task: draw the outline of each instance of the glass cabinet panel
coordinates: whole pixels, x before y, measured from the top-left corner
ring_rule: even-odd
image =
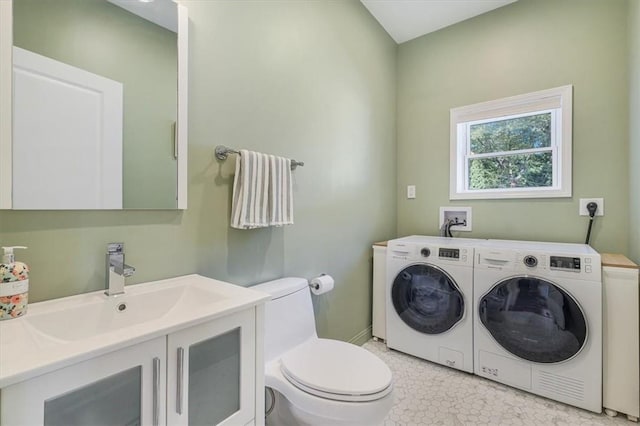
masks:
[[[189,404],[188,409],[189,425],[217,424],[240,409],[240,328],[234,330],[193,345],[189,349]]]
[[[168,335],[167,416],[167,424],[173,426],[193,426],[208,425],[231,426],[244,425],[254,420],[255,406],[255,358],[256,354],[255,337],[255,314],[253,310],[245,310],[173,333]]]
[[[135,426],[141,424],[141,403],[142,367],[138,366],[111,376],[45,401],[44,410],[44,426],[51,426],[120,425],[127,426]],[[113,407],[118,407],[117,411]]]

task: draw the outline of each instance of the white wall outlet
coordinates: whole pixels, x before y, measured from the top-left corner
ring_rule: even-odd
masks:
[[[416,197],[416,186],[414,185],[407,185],[407,199],[415,199]]]
[[[452,225],[450,229],[453,231],[472,231],[472,207],[462,207],[452,206],[450,207],[440,207],[440,222],[438,228],[442,227],[446,220],[458,225]]]
[[[598,206],[595,216],[604,216],[604,198],[581,198],[579,205],[579,216],[588,216],[589,214],[586,206],[590,202],[595,202]]]

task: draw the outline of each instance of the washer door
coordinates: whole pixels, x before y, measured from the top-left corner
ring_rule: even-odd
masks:
[[[426,334],[440,334],[450,329],[461,320],[464,314],[464,300],[461,292],[451,277],[442,270],[436,267],[424,264],[416,264],[403,269],[396,277],[392,285],[391,294],[393,305],[400,318],[413,329]]]
[[[532,277],[515,277],[498,282],[491,291],[479,300],[479,316],[482,323],[501,346],[519,358],[539,363],[554,363],[564,361],[576,355],[586,343],[587,327],[585,315],[575,300],[566,292],[552,283],[543,279]]]

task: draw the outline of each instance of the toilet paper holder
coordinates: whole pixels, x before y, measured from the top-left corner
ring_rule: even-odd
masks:
[[[319,284],[315,283],[312,282],[313,278],[308,280],[308,286],[313,289],[318,290],[319,288]],[[328,275],[325,273],[321,273],[319,276],[320,277]]]

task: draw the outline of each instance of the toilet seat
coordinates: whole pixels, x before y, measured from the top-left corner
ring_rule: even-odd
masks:
[[[373,401],[384,397],[392,391],[392,375],[390,370],[384,362],[374,355],[362,348],[342,341],[315,338],[308,341],[291,350],[282,356],[280,369],[287,380],[296,387],[308,393],[324,398],[340,401],[349,401],[358,402]]]

